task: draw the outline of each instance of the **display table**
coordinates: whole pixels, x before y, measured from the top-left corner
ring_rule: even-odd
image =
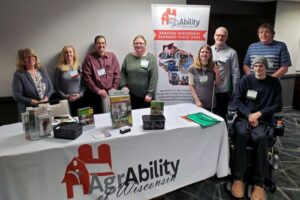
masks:
[[[192,104],[179,104],[165,107],[166,122],[164,130],[146,131],[142,129],[142,115],[150,113],[149,109],[133,110],[133,125],[131,132],[121,135],[118,129],[111,129],[111,121],[109,113],[95,116],[96,124],[96,129],[85,132],[75,140],[69,140],[50,138],[34,141],[29,141],[25,139],[21,123],[13,124],[0,127],[0,199],[11,200],[41,200],[84,199],[95,200],[105,199],[138,200],[149,199],[185,186],[208,178],[216,174],[219,177],[227,176],[229,172],[229,154],[227,130],[225,122],[219,117],[207,111]],[[200,111],[215,117],[223,121],[213,127],[201,128],[198,124],[184,120],[180,116]],[[109,130],[112,136],[99,139],[94,138],[93,133],[104,129]]]

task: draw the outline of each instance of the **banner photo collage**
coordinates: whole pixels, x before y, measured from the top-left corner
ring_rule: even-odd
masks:
[[[198,52],[201,46],[207,43],[207,37],[209,20],[210,6],[202,6],[170,5],[166,4],[164,5],[152,4],[152,19],[154,35],[155,54],[157,58],[159,66],[159,78],[156,93],[156,99],[163,101],[168,105],[182,103],[192,102],[192,97],[188,85],[188,69],[193,65],[194,61],[197,57]]]

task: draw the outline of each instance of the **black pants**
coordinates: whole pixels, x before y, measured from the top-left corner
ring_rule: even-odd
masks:
[[[144,98],[142,98],[132,94],[130,94],[131,104],[132,109],[135,109],[146,108],[150,107],[150,103],[149,102],[145,102]]]
[[[85,107],[92,107],[93,109],[94,114],[98,114],[103,113],[102,104],[102,98],[101,96],[96,94],[88,89],[87,89],[85,93],[84,102]]]
[[[69,103],[71,116],[77,116],[77,110],[80,108],[86,107],[84,104],[84,97],[82,97],[78,99],[77,100],[72,102],[70,100]]]
[[[253,180],[254,184],[261,186],[263,186],[265,178],[268,176],[268,170],[269,166],[267,157],[268,151],[268,134],[271,127],[266,124],[261,124],[254,128],[249,125],[247,119],[237,118],[233,126],[235,134],[234,137],[233,164],[232,174],[233,172],[234,179],[243,179],[244,176],[247,169],[247,164],[248,160],[247,155],[247,150],[246,148],[249,143],[249,139],[251,141],[253,148],[252,155],[253,153],[253,167],[254,165]]]
[[[229,99],[230,101],[228,92],[224,92],[226,93],[216,93],[216,104],[215,111],[216,109],[216,114],[220,116],[226,121],[226,115],[228,111]]]

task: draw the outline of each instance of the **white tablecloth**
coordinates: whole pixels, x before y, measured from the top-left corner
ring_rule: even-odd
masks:
[[[192,104],[179,104],[165,107],[166,122],[164,130],[146,131],[142,129],[142,114],[149,114],[149,109],[133,110],[133,126],[130,132],[123,135],[119,134],[119,129],[112,129],[110,115],[106,114],[96,115],[96,130],[109,130],[112,136],[99,139],[93,137],[94,130],[87,131],[75,140],[69,140],[50,138],[34,141],[29,141],[25,139],[21,123],[13,124],[0,127],[0,200],[24,200],[97,199],[108,199],[137,200],[148,199],[210,177],[217,173],[218,178],[229,174],[229,160],[228,139],[226,126],[223,120],[215,126],[203,128],[192,122],[185,121],[180,116],[201,111],[213,116],[213,114]],[[81,148],[81,153],[77,152]],[[123,183],[127,181],[127,186]]]

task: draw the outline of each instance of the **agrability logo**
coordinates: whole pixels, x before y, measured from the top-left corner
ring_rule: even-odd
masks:
[[[167,8],[165,12],[162,14],[161,19],[162,25],[168,25],[172,27],[198,27],[201,21],[193,18],[182,18],[178,19],[177,16],[177,10],[174,8]]]
[[[110,146],[107,144],[98,145],[98,157],[94,159],[92,151],[92,146],[88,144],[83,144],[78,149],[78,156],[73,158],[69,164],[67,165],[64,177],[62,181],[66,185],[67,197],[69,199],[74,197],[73,186],[78,185],[82,185],[82,190],[84,195],[92,194],[94,191],[102,194],[96,199],[108,199],[111,194],[118,198],[140,192],[153,189],[169,183],[175,181],[178,172],[180,161],[179,159],[175,161],[170,161],[167,159],[158,158],[160,159],[150,161],[146,164],[139,164],[135,167],[131,166],[126,169],[123,173],[114,174],[112,163]]]

